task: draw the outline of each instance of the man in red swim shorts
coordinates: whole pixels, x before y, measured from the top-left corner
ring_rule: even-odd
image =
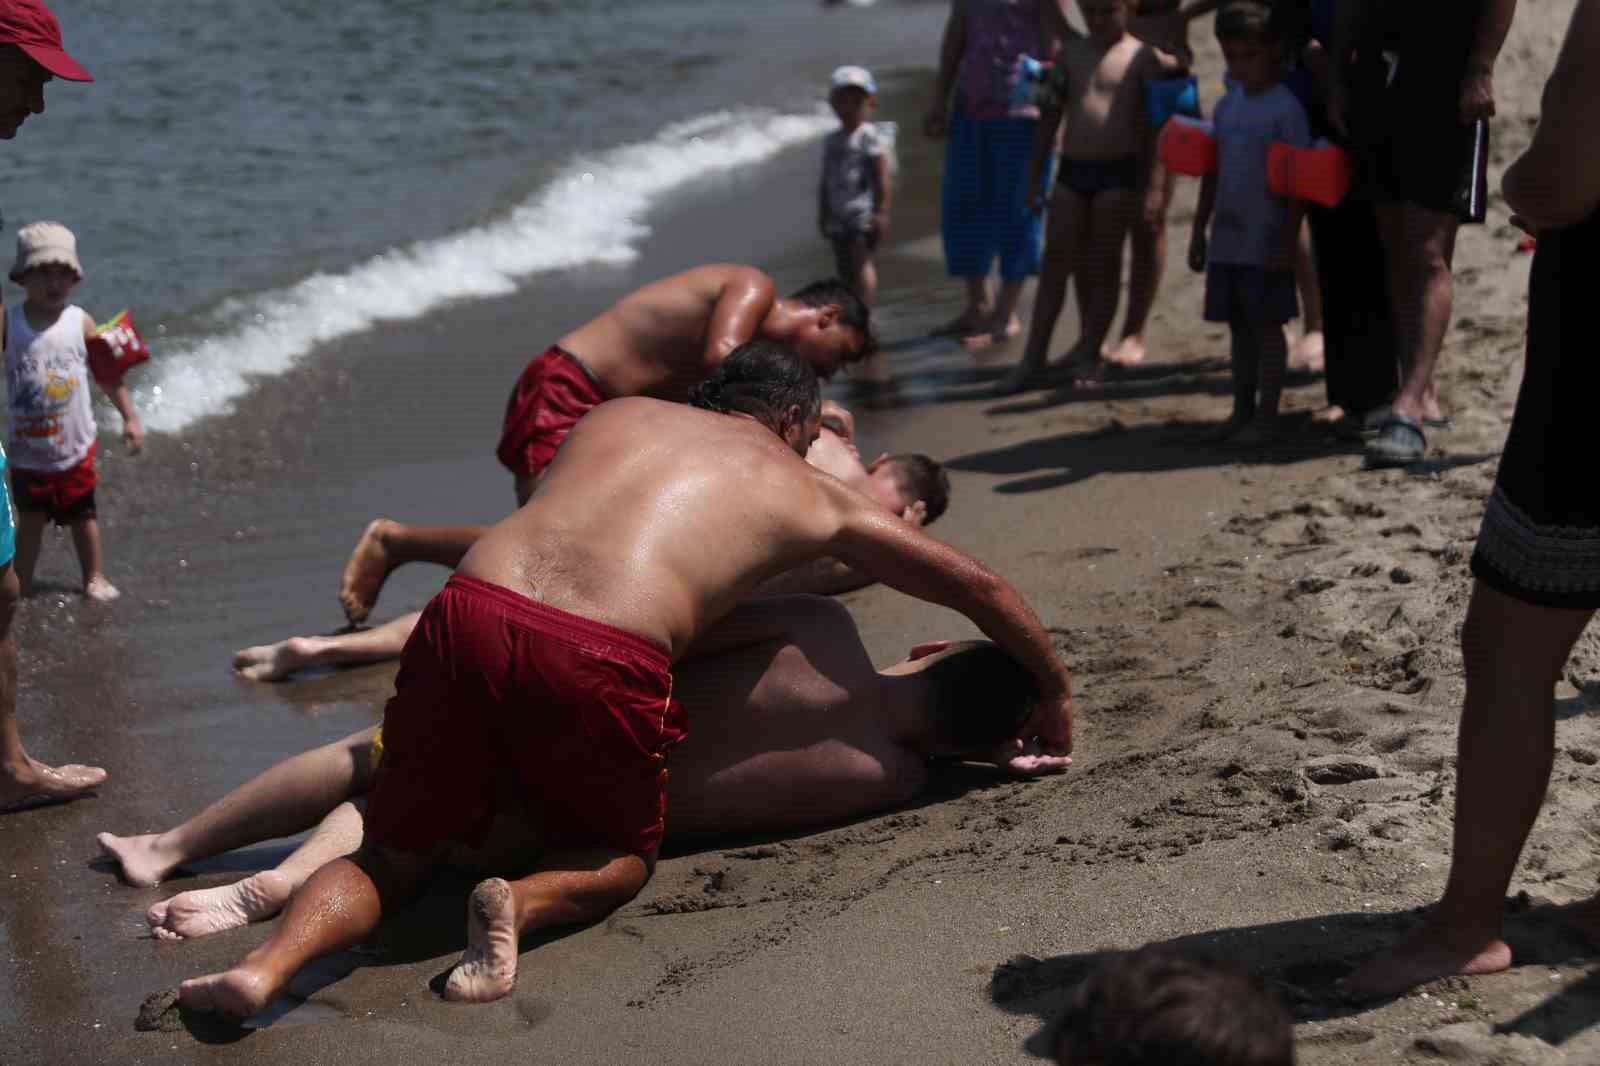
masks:
[[[327,863],[307,881],[270,937],[232,969],[184,982],[179,999],[189,1009],[247,1017],[269,1003],[310,959],[357,944],[424,882],[454,842],[477,843],[502,810],[527,821],[548,846],[516,894],[498,879],[472,897],[464,980],[476,968],[504,968],[518,932],[597,920],[632,898],[649,879],[663,830],[668,752],[686,733],[685,711],[671,699],[671,664],[769,638],[756,607],[740,606],[764,579],[819,556],[833,556],[900,590],[962,612],[1036,678],[1040,699],[1022,730],[1047,755],[1066,755],[1071,747],[1070,677],[1035,614],[1006,581],[801,458],[820,430],[820,393],[809,363],[783,347],[758,341],[740,347],[689,393],[690,406],[631,397],[602,404],[576,425],[541,480],[538,496],[475,542],[444,592],[431,601],[405,651],[385,718],[384,756],[370,798],[366,836],[356,854]]]
[[[525,503],[536,481],[575,422],[600,402],[623,396],[644,396],[683,403],[691,386],[714,371],[717,364],[739,346],[756,338],[783,344],[802,356],[821,378],[868,355],[873,347],[868,309],[842,281],[817,282],[786,298],[778,299],[773,279],[753,267],[713,263],[645,285],[591,321],[569,333],[528,364],[509,397],[497,457],[515,476],[518,505]]]

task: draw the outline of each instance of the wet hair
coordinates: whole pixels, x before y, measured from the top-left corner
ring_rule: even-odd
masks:
[[[1282,39],[1282,26],[1280,18],[1275,18],[1273,6],[1260,0],[1229,0],[1216,11],[1215,35],[1219,41],[1248,41],[1266,43],[1276,42]]]
[[[948,506],[950,489],[949,477],[940,463],[925,455],[917,453],[902,453],[889,456],[886,462],[892,464],[896,481],[908,504],[921,500],[926,508],[926,524],[930,524],[944,513]]]
[[[739,346],[722,361],[713,373],[690,389],[689,401],[692,406],[720,413],[740,413],[752,416],[775,432],[781,432],[783,418],[791,407],[797,406],[809,417],[819,416],[821,403],[820,388],[815,372],[805,360],[785,346],[768,341],[755,340]]]
[[[857,332],[863,338],[863,346],[857,358],[863,359],[877,351],[877,341],[872,329],[870,309],[851,287],[837,277],[810,283],[791,295],[790,299],[810,308],[836,306],[839,310],[839,323]]]
[[[1037,683],[1031,673],[1005,650],[987,640],[951,652],[929,665],[923,673],[934,689],[933,723],[938,740],[958,752],[990,747],[1016,735],[1033,711],[1038,699]]]
[[[1056,1061],[1064,1066],[1092,1063],[1098,1066],[1293,1066],[1295,1059],[1291,1021],[1281,1004],[1258,979],[1213,961],[1160,946],[1150,946],[1103,962],[1078,986],[1060,1018],[1054,1044]]]

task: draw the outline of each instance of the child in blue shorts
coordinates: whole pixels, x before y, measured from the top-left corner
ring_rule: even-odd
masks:
[[[1284,67],[1284,43],[1267,6],[1254,0],[1232,0],[1217,15],[1217,34],[1234,84],[1215,110],[1214,129],[1218,152],[1218,169],[1203,180],[1188,257],[1192,270],[1206,272],[1205,319],[1230,325],[1235,402],[1230,418],[1207,437],[1214,441],[1228,440],[1241,447],[1256,447],[1275,440],[1287,353],[1283,325],[1298,316],[1294,262],[1296,241],[1304,213],[1304,202],[1273,196],[1267,185],[1267,153],[1273,141],[1306,148],[1311,144],[1309,121],[1301,104],[1281,80]]]

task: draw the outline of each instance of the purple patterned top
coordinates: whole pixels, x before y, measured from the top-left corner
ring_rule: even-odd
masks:
[[[1044,44],[1041,32],[1041,3],[1050,0],[966,0],[966,45],[961,59],[958,86],[958,105],[969,119],[986,119],[1016,117],[1036,118],[1040,112],[1032,103],[1018,104],[1019,58],[1024,55],[1043,58]],[[1019,99],[1030,100],[1030,94],[1021,94]]]

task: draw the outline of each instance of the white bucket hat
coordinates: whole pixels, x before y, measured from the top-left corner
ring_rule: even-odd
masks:
[[[877,96],[877,85],[872,75],[865,67],[849,65],[836,68],[830,79],[830,91],[851,87],[858,88],[873,96]]]
[[[18,231],[16,259],[9,273],[11,280],[20,282],[22,275],[31,269],[52,264],[59,264],[71,268],[81,280],[83,273],[77,254],[75,236],[67,227],[57,222],[41,221],[25,225]]]

